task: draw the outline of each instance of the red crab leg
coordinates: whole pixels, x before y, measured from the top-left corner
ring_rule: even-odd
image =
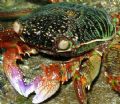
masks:
[[[78,99],[80,103],[81,104],[86,104],[87,101],[85,89],[87,80],[85,77],[86,76],[82,76],[79,74],[80,73],[76,71],[76,76],[80,76],[80,79],[75,78],[74,81],[74,86]]]
[[[80,103],[81,104],[87,104],[86,89],[86,87],[89,91],[90,89],[90,87],[93,80],[95,79],[99,72],[101,63],[101,55],[99,53],[95,52],[91,52],[87,54],[88,60],[85,62],[86,66],[82,65],[85,67],[79,67],[79,70],[77,69],[73,77],[75,90],[79,101]]]

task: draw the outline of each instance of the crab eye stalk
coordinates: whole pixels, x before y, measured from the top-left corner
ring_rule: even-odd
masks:
[[[61,40],[58,45],[58,49],[61,50],[67,50],[71,48],[71,45],[70,41],[66,40]]]

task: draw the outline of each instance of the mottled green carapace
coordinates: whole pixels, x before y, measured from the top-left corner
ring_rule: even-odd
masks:
[[[112,24],[109,16],[105,10],[87,6],[88,5],[65,3],[59,3],[55,4],[50,4],[42,8],[38,9],[33,13],[29,16],[24,18],[20,18],[16,23],[18,23],[20,28],[19,27],[18,31],[21,35],[21,39],[28,43],[29,44],[36,47],[40,51],[48,54],[65,56],[66,55],[71,56],[75,56],[90,50],[93,49],[100,44],[112,39],[114,31],[114,27]]]

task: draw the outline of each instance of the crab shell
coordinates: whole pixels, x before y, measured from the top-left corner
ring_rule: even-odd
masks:
[[[108,15],[105,11],[100,9],[88,7],[89,6],[78,4],[59,3],[57,4],[51,4],[46,6],[41,9],[35,10],[38,12],[35,12],[28,16],[23,18],[21,18],[15,22],[13,27],[16,32],[20,34],[20,36],[21,40],[25,42],[39,50],[41,52],[46,53],[51,55],[62,56],[76,56],[81,54],[94,48],[98,45],[104,42],[113,38],[114,27],[111,23],[110,17]]]

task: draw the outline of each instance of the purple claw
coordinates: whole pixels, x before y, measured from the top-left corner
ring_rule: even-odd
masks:
[[[29,94],[33,92],[35,88],[34,87],[31,83],[27,85],[24,81],[22,73],[20,69],[19,70],[19,66],[18,68],[17,66],[12,64],[12,66],[10,63],[9,68],[10,69],[6,71],[5,69],[5,72],[11,84],[16,90],[17,91],[22,95],[26,97],[28,97]]]
[[[30,93],[35,92],[36,94],[34,97],[32,102],[36,104],[36,103],[40,103],[46,100],[46,99],[50,97],[58,90],[60,85],[59,81],[55,80],[48,80],[46,77],[45,79],[41,77],[40,76],[36,77],[34,81],[28,84],[25,84],[24,79],[23,81],[23,76],[18,68],[13,68],[12,66],[11,73],[11,77],[8,76],[9,80],[10,81],[12,85],[16,90],[17,91],[22,95],[26,97],[28,97],[28,96]]]
[[[38,85],[35,90],[36,95],[34,97],[32,102],[36,104],[36,103],[40,103],[44,101],[50,97],[58,90],[60,85],[59,81],[55,80],[50,80],[46,79],[42,81],[39,81]]]
[[[47,78],[47,76],[43,77],[45,76],[37,76],[33,81],[28,84],[24,82],[24,80],[22,72],[18,66],[16,64],[16,59],[20,56],[17,56],[17,50],[13,48],[13,49],[11,48],[7,50],[4,55],[3,64],[4,69],[5,73],[13,87],[22,95],[26,97],[27,97],[33,92],[37,93],[36,94],[34,97],[32,102],[35,103],[40,103],[44,101],[45,100],[50,97],[59,89],[60,83],[58,80],[52,79]]]

